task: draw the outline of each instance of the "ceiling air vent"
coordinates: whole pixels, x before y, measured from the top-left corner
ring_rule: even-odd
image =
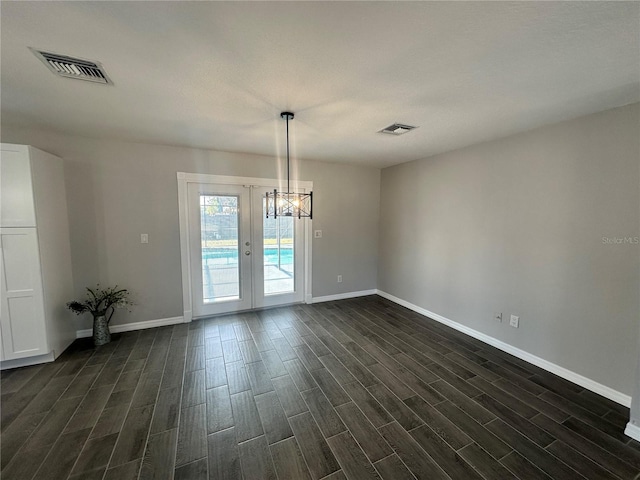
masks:
[[[113,84],[107,75],[100,63],[83,59],[38,50],[31,48],[30,49],[53,73],[63,77],[105,84]]]
[[[400,135],[408,132],[418,127],[401,124],[395,123],[379,131],[383,133],[395,135]]]

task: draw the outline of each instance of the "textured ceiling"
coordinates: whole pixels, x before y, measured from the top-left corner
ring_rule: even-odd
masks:
[[[1,94],[3,123],[38,126],[82,135],[271,155],[282,154],[284,128],[278,112],[287,109],[297,113],[291,125],[293,154],[300,158],[353,163],[382,167],[421,158],[471,144],[640,100],[640,2],[96,2],[1,2]],[[115,84],[106,86],[55,77],[26,47],[32,47],[100,61]],[[395,121],[421,127],[403,136],[380,135],[377,131]]]

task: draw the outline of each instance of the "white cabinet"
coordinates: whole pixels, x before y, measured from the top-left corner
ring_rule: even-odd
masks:
[[[1,154],[0,170],[1,192],[1,202],[0,219],[2,227],[35,227],[36,223],[31,170],[31,166],[28,157],[28,147],[19,145],[11,146],[3,144]]]
[[[2,288],[1,311],[3,338],[2,353],[4,354],[2,359],[48,354],[44,321],[43,297],[36,228],[0,228],[1,263],[4,276]]]
[[[74,320],[64,304],[73,298],[71,261],[63,163],[61,159],[31,147],[19,145],[2,144],[0,156],[0,295],[0,357],[2,368],[54,360],[75,338]]]

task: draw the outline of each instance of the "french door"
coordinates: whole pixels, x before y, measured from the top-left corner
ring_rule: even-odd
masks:
[[[232,184],[221,184],[197,182],[188,182],[187,186],[188,236],[192,312],[193,318],[242,310],[300,302],[304,299],[305,236],[304,220],[290,217],[266,218],[265,193],[275,187]]]

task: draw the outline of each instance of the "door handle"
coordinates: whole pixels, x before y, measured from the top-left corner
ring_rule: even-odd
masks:
[[[246,252],[245,250],[245,255],[247,255],[247,256],[251,254],[251,253],[248,249]]]

